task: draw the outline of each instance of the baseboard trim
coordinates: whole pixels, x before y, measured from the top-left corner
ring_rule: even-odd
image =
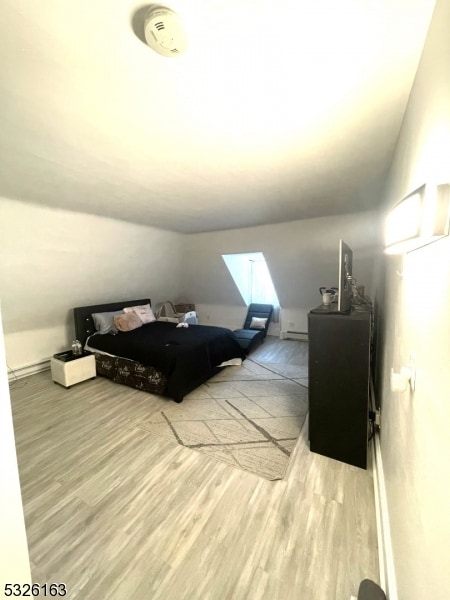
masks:
[[[50,369],[50,359],[46,359],[37,363],[27,365],[13,369],[8,366],[8,379],[10,382],[19,379]]]
[[[374,432],[373,441],[373,450],[372,455],[374,490],[378,544],[379,565],[380,577],[380,586],[385,592],[388,600],[398,600],[395,570],[394,565],[387,497],[385,483],[381,451],[380,436],[379,430]],[[375,408],[375,399],[373,385],[370,386],[372,408]]]

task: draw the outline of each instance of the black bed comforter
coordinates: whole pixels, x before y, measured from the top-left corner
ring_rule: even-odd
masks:
[[[168,380],[165,394],[179,401],[188,393],[212,376],[222,362],[235,358],[245,358],[245,354],[231,330],[225,328],[190,324],[188,328],[177,328],[175,323],[156,321],[129,332],[120,332],[115,335],[107,334],[95,334],[88,339],[88,346],[99,351],[130,359],[147,366],[153,366],[166,376]]]

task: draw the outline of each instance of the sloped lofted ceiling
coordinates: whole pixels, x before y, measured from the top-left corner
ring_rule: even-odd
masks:
[[[177,58],[164,58],[142,42],[142,15],[148,5],[130,0],[39,0],[3,0],[0,23],[0,197],[120,218],[180,232],[211,231],[372,209],[378,204],[434,5],[434,0],[258,0],[173,0],[165,4],[179,13],[189,37],[189,50]]]

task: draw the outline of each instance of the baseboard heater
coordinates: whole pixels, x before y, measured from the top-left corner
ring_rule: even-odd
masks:
[[[290,339],[304,341],[308,341],[308,334],[307,332],[303,332],[288,330],[281,330],[280,333],[280,339]]]
[[[50,359],[46,359],[41,361],[20,367],[14,368],[8,368],[8,377],[10,383],[18,379],[50,369]]]

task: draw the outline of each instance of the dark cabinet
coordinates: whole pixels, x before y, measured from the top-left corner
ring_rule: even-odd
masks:
[[[308,314],[309,334],[309,427],[310,451],[362,468],[367,468],[370,357],[372,320],[370,306],[358,306],[349,315],[340,315],[331,308],[328,313],[322,311],[317,314],[312,311]]]

